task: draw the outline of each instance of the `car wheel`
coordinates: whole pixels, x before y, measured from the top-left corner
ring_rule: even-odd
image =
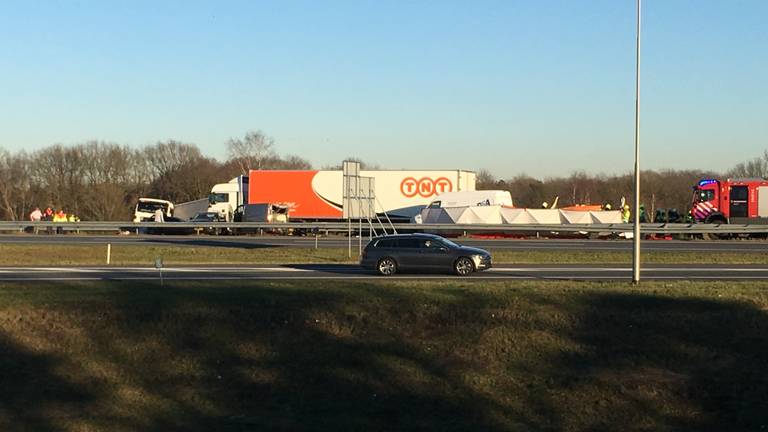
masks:
[[[471,274],[474,270],[474,266],[472,262],[469,258],[465,257],[461,257],[455,261],[454,266],[454,271],[457,275],[462,276],[467,276]]]
[[[397,271],[397,263],[391,258],[387,257],[379,260],[377,264],[377,271],[380,275],[385,276],[389,276],[394,275]]]

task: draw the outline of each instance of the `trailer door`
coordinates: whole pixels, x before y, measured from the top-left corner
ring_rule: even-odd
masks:
[[[748,215],[748,186],[732,186],[730,193],[730,218],[746,218]]]

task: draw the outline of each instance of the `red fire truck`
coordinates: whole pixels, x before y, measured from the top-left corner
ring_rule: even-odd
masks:
[[[691,212],[694,219],[698,222],[709,223],[768,224],[768,179],[703,179],[695,186]]]

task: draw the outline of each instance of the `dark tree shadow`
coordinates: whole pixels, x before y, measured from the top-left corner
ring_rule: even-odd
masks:
[[[182,240],[177,238],[173,239],[163,239],[161,236],[156,238],[146,239],[147,243],[158,244],[168,244],[174,246],[188,246],[207,247],[230,248],[244,249],[248,250],[253,249],[277,248],[286,247],[278,244],[262,243],[242,240],[219,240],[207,238],[196,238],[184,239]]]
[[[582,430],[611,430],[615,424],[631,424],[634,430],[714,431],[733,430],[768,430],[768,328],[768,317],[764,311],[744,302],[710,300],[699,298],[676,298],[646,294],[614,292],[584,296],[573,311],[579,319],[577,327],[567,329],[562,333],[583,347],[578,351],[553,355],[547,366],[552,372],[547,392],[531,395],[531,402],[538,404],[553,403],[552,395],[567,392],[580,395],[579,409],[588,410],[591,420],[575,428]],[[574,429],[574,425],[568,418],[559,418],[556,429]],[[626,419],[626,413],[634,413],[634,418]],[[589,399],[600,394],[604,399]]]
[[[98,355],[110,360],[132,378],[132,384],[170,409],[145,414],[141,419],[122,419],[123,425],[143,430],[324,430],[502,430],[491,411],[502,412],[504,408],[486,396],[473,392],[453,370],[457,365],[403,341],[383,323],[381,327],[354,312],[353,301],[329,290],[295,291],[259,282],[248,289],[196,290],[177,286],[158,295],[159,286],[117,288],[107,319],[117,322],[125,336],[118,341],[96,332],[91,335]],[[199,374],[173,374],[174,365],[154,363],[152,357],[133,358],[117,354],[116,345],[141,345],[146,340],[161,340],[165,346],[158,351],[189,357]],[[391,292],[383,293],[375,286],[363,286],[371,296],[378,296],[387,308],[403,300]],[[349,333],[358,325],[365,328],[369,338],[352,337]],[[421,385],[413,386],[414,374],[425,382]],[[189,397],[188,389],[196,389],[195,397]]]
[[[8,431],[19,430],[32,430],[49,431],[64,430],[62,425],[68,418],[82,415],[81,407],[96,400],[102,393],[98,385],[82,386],[63,378],[55,372],[61,360],[45,354],[31,352],[0,333],[0,430]]]
[[[92,424],[126,430],[245,430],[370,431],[411,430],[459,431],[472,430],[759,430],[768,424],[768,380],[763,373],[768,365],[767,318],[764,311],[745,302],[594,290],[526,295],[532,303],[532,316],[525,316],[512,298],[474,283],[457,283],[438,293],[405,292],[378,284],[330,282],[336,290],[279,282],[226,283],[219,286],[171,281],[162,288],[157,284],[111,281],[103,293],[85,309],[90,353],[108,370],[118,370],[113,382],[94,379],[98,385],[84,387],[58,374],[57,358],[28,352],[2,337],[2,418],[7,419],[8,429],[62,430],[48,408],[54,403],[83,418],[102,415]],[[563,345],[532,344],[516,348],[534,350],[534,361],[520,365],[507,355],[508,346],[491,353],[502,367],[517,375],[514,381],[502,379],[483,393],[470,383],[472,374],[481,373],[486,363],[432,342],[458,331],[466,345],[497,329],[534,328],[545,338],[560,338]],[[118,385],[145,398],[130,413],[117,414],[101,402],[116,394]],[[375,321],[375,316],[397,317],[397,322]],[[440,317],[440,321],[424,321],[422,314]],[[569,317],[561,321],[546,321],[559,314]],[[420,320],[418,329],[402,324]],[[518,403],[510,403],[503,395],[512,395]],[[81,289],[76,284],[60,288]],[[361,297],[369,308],[360,308]]]

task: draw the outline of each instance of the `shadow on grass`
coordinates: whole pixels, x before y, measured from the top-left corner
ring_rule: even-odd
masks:
[[[153,244],[166,244],[174,246],[218,247],[227,248],[247,249],[248,250],[253,249],[276,248],[285,247],[282,245],[265,242],[261,243],[257,241],[241,239],[225,240],[220,240],[208,238],[197,238],[181,239],[179,238],[165,239],[160,236],[156,238],[147,238],[146,241]]]
[[[764,373],[768,363],[768,317],[764,311],[745,302],[623,293],[589,294],[580,299],[574,313],[578,318],[579,325],[565,333],[585,349],[578,352],[562,353],[550,361],[552,393],[572,392],[580,394],[582,399],[579,409],[588,411],[592,419],[584,425],[586,429],[599,430],[618,424],[634,425],[636,429],[664,429],[680,431],[725,430],[768,430],[768,376]]]
[[[49,355],[33,352],[0,334],[0,430],[10,431],[15,430],[34,430],[49,431],[64,430],[62,425],[68,418],[82,415],[81,408],[94,402],[101,393],[97,386],[88,388],[76,384],[57,374],[56,369],[62,363],[62,359]]]
[[[115,311],[123,333],[132,335],[121,342],[140,347],[144,341],[159,339],[165,347],[138,361],[114,355],[114,336],[92,335],[115,363],[132,369],[129,373],[144,392],[171,408],[159,411],[134,425],[145,429],[160,430],[181,426],[185,429],[215,430],[395,430],[418,428],[446,430],[497,429],[498,425],[486,411],[495,403],[465,387],[460,377],[451,373],[451,360],[435,358],[427,351],[410,346],[388,327],[395,322],[379,323],[369,320],[366,312],[355,311],[355,295],[348,298],[338,292],[322,290],[294,290],[260,284],[256,289],[215,291],[177,290],[166,295],[153,294],[148,302],[127,291],[120,292],[127,297],[115,301],[122,305]],[[387,309],[401,304],[403,299],[391,293],[383,296],[372,288],[368,289]],[[189,360],[194,373],[177,375],[172,370]],[[188,388],[195,388],[195,396],[183,395]],[[190,357],[179,362],[178,355]]]
[[[12,423],[39,421],[40,429],[56,429],[56,419],[42,414],[51,402],[59,403],[90,420],[95,427],[137,430],[534,430],[754,430],[768,424],[766,365],[768,321],[765,312],[746,303],[592,289],[569,294],[446,284],[445,289],[422,290],[397,285],[335,282],[326,288],[319,283],[259,282],[211,287],[170,282],[163,291],[157,286],[112,282],[102,295],[68,307],[75,317],[72,325],[86,332],[88,355],[100,370],[117,370],[113,377],[94,379],[96,387],[84,389],[57,372],[56,355],[32,354],[2,338],[0,344],[10,360],[3,361],[2,415]],[[29,383],[53,382],[53,393]],[[123,407],[118,414],[106,401]],[[20,410],[32,416],[8,414]]]

